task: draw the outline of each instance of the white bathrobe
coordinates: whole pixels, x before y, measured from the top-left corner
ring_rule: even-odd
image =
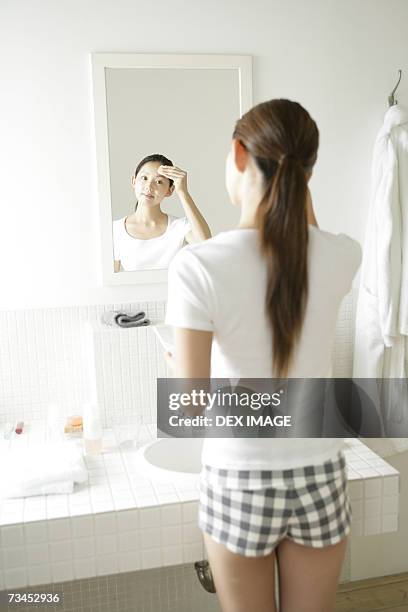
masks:
[[[354,378],[407,378],[408,344],[408,112],[398,105],[389,108],[385,115],[384,122],[375,142],[372,166],[372,193],[364,247],[360,286],[357,304],[353,374]],[[401,435],[401,431],[406,429],[408,414],[406,403],[407,392],[401,380],[400,396],[394,391],[392,399],[381,395],[389,390],[379,390],[379,403],[386,412],[388,435]],[[406,440],[403,446],[408,447]]]
[[[408,113],[398,105],[389,108],[375,143],[372,166],[372,194],[362,262],[361,281],[357,305],[356,330],[354,356],[354,377],[406,377],[405,348],[408,332]]]

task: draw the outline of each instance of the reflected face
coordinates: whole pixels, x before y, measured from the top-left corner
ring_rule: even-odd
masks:
[[[171,195],[173,191],[173,187],[170,184],[169,179],[159,174],[158,169],[162,163],[159,162],[146,162],[139,171],[136,177],[132,177],[132,185],[138,202],[147,206],[154,206],[159,205],[163,198]]]

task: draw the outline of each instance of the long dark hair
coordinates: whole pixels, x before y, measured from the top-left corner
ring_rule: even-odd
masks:
[[[277,377],[286,377],[292,361],[294,349],[300,337],[304,319],[308,294],[308,278],[307,259],[308,249],[307,192],[307,173],[311,172],[317,157],[319,134],[316,124],[305,109],[299,103],[284,99],[275,99],[257,105],[237,121],[233,137],[241,142],[252,156],[262,173],[265,181],[265,192],[257,212],[257,219],[261,249],[267,264],[267,282],[265,307],[272,331],[273,372]]]
[[[155,153],[144,157],[138,164],[134,172],[134,178],[136,178],[139,172],[143,165],[149,162],[160,162],[161,165],[174,166],[173,162],[162,154]],[[172,179],[168,179],[170,183],[170,186],[172,186],[174,181]],[[139,202],[136,202],[135,209],[136,211]]]

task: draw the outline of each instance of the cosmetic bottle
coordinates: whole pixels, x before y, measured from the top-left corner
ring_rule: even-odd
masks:
[[[102,452],[102,430],[98,405],[94,403],[88,403],[83,406],[83,434],[85,453],[88,454],[98,454]]]

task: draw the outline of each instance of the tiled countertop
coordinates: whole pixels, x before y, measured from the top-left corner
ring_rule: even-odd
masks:
[[[72,494],[41,496],[0,501],[0,590],[137,570],[196,561],[204,557],[202,537],[197,525],[198,490],[175,482],[157,483],[134,469],[134,451],[119,451],[113,430],[106,429],[104,433],[104,452],[97,456],[87,456],[85,460],[89,471],[89,484],[78,485]],[[353,535],[369,535],[398,530],[399,476],[397,471],[357,439],[349,439],[347,443],[346,453],[349,476],[349,488],[353,511]],[[11,441],[12,444],[31,444],[45,436],[40,427]],[[139,446],[155,438],[155,425],[143,426]]]

